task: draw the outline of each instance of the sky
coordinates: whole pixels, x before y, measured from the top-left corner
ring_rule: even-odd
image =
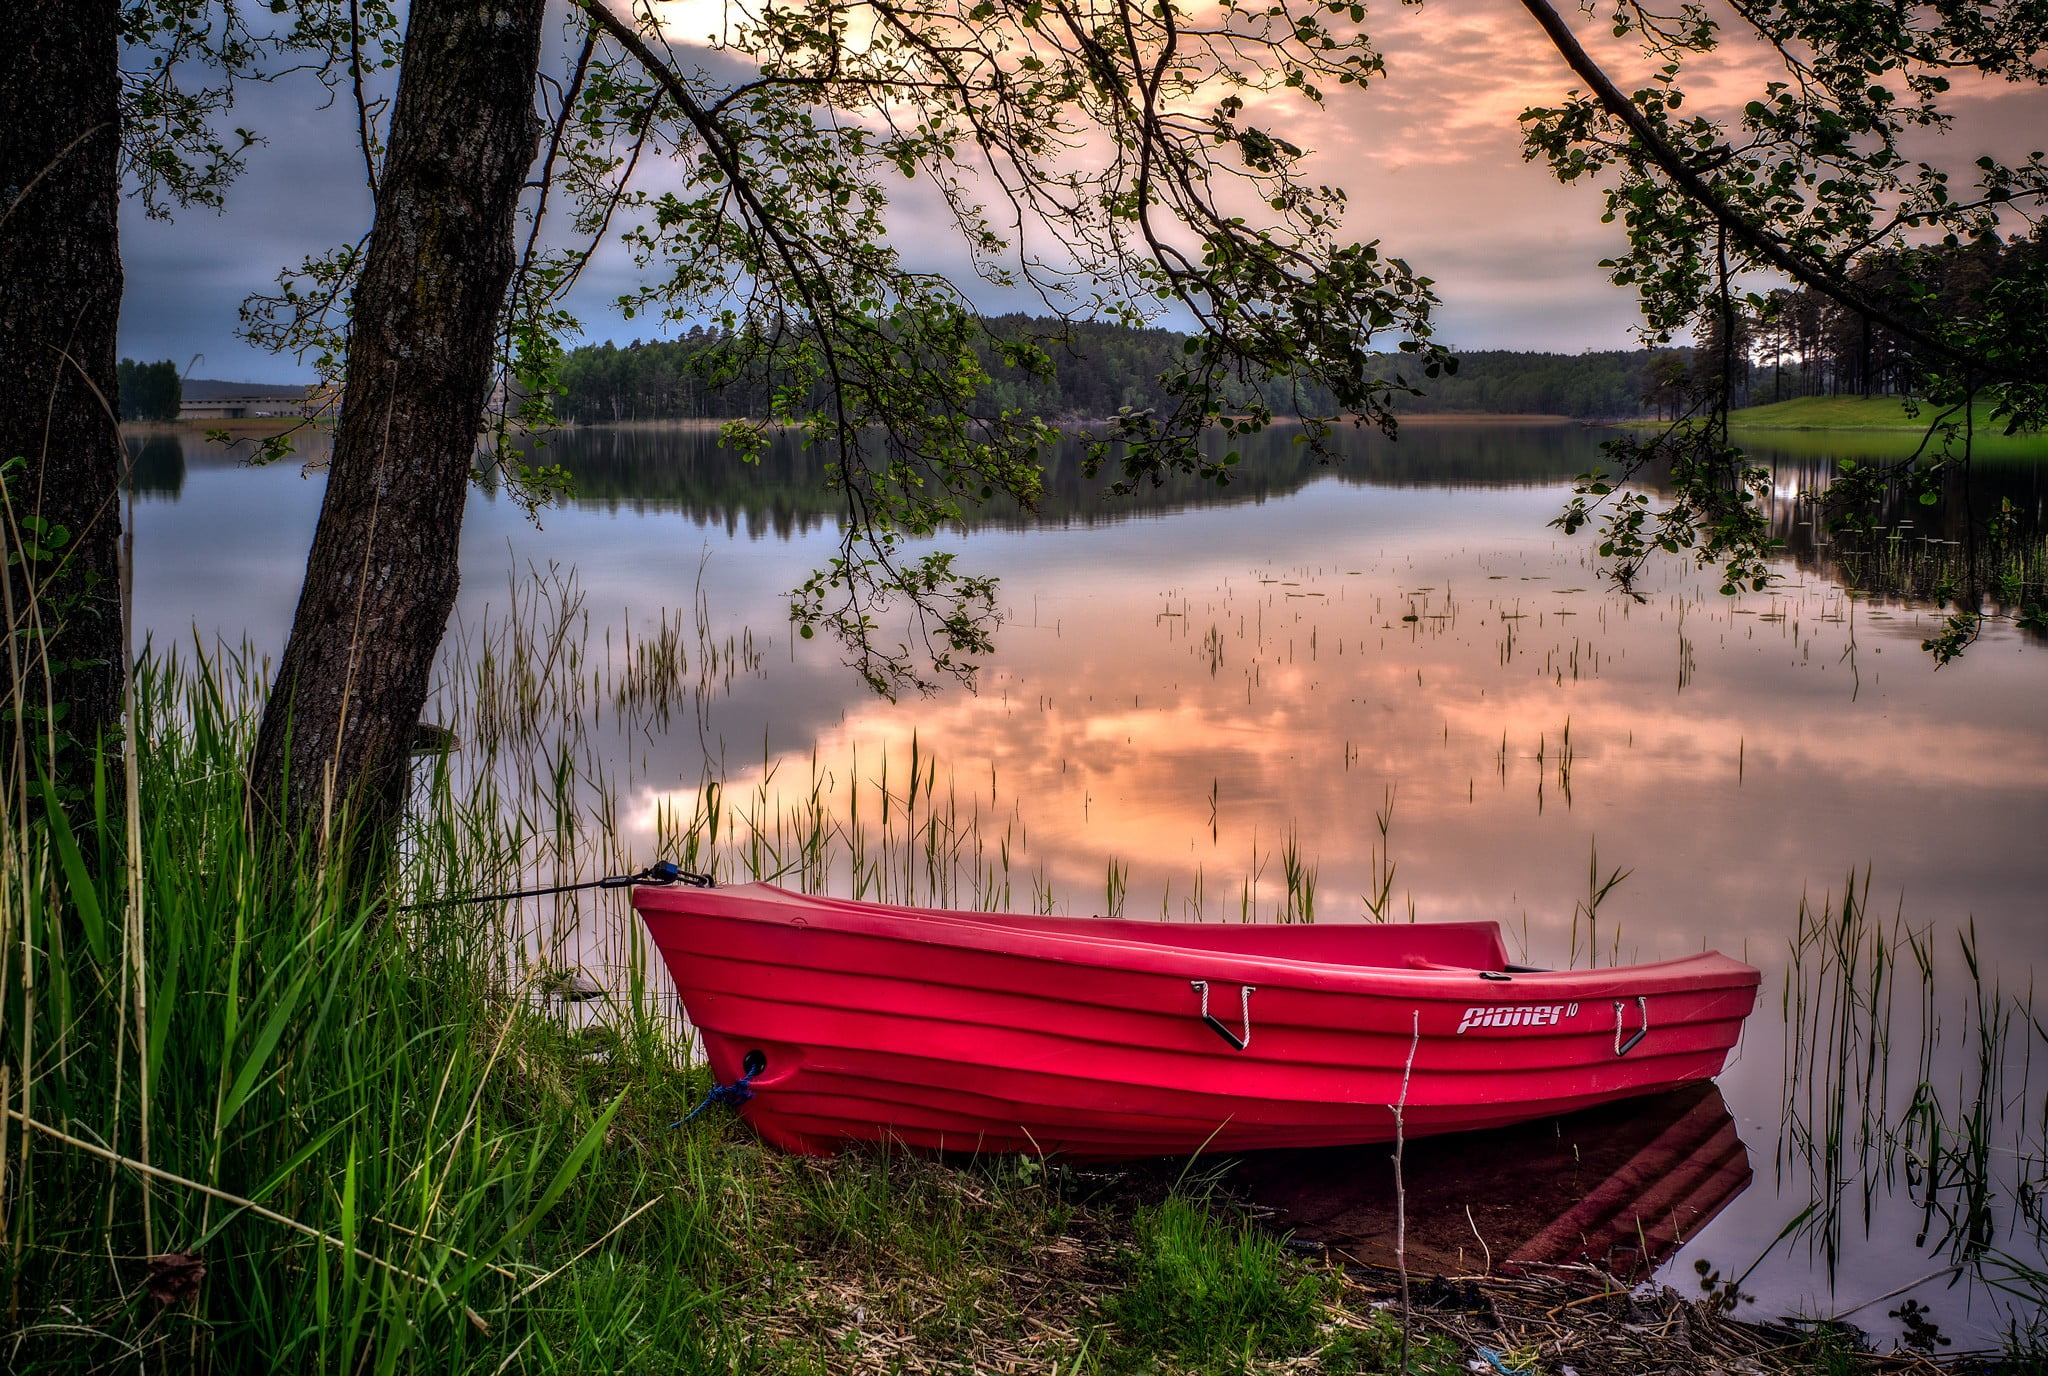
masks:
[[[1595,187],[1558,185],[1542,165],[1523,162],[1515,116],[1528,105],[1556,102],[1573,81],[1515,0],[1376,7],[1368,25],[1387,58],[1388,76],[1367,90],[1335,90],[1323,112],[1290,123],[1285,132],[1314,153],[1303,176],[1348,190],[1347,233],[1405,258],[1439,285],[1438,337],[1457,349],[1580,350],[1631,347],[1636,316],[1632,295],[1609,283],[1597,263],[1623,244],[1619,229],[1600,223],[1601,199]],[[169,221],[149,220],[131,200],[122,222],[126,288],[120,348],[129,357],[173,360],[188,376],[269,382],[306,380],[311,368],[254,347],[236,336],[239,304],[299,258],[360,237],[372,210],[354,140],[354,109],[304,78],[244,87],[232,120],[263,135],[221,213],[189,209]],[[1985,92],[1957,96],[1958,128],[1929,153],[1959,162],[2048,134],[2048,104],[2039,93]],[[656,333],[646,321],[624,321],[611,303],[630,280],[631,265],[610,252],[594,263],[571,306],[583,321],[585,340],[627,341]],[[965,283],[965,256],[925,224],[929,199],[900,196],[895,215],[909,265],[950,271]],[[1696,96],[1744,99],[1756,82],[1758,55],[1734,46],[1690,80]],[[1028,308],[1029,302],[970,284],[970,296],[987,311]]]

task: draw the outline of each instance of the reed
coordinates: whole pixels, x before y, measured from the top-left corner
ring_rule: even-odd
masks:
[[[2048,1306],[2048,1216],[2041,1208],[2048,1107],[2030,1078],[2036,1051],[2048,1038],[2031,990],[2009,991],[1980,958],[1973,923],[1955,932],[1952,945],[1906,920],[1902,905],[1888,916],[1872,913],[1868,867],[1847,876],[1840,891],[1801,904],[1783,991],[1785,1100],[1778,1163],[1781,1182],[1804,1180],[1811,1198],[1795,1229],[1833,1273],[1855,1234],[1870,1237],[1886,1199],[1901,1188],[1917,1217],[1913,1247],[1927,1254],[1936,1278],[1962,1278],[2004,1300],[2014,1324]]]
[[[1382,804],[1373,817],[1378,840],[1371,845],[1369,876],[1372,889],[1361,896],[1367,918],[1372,921],[1383,923],[1391,921],[1391,899],[1396,867],[1391,857],[1390,835],[1394,817],[1396,793],[1390,784],[1385,791]],[[1412,896],[1409,905],[1411,921],[1413,917]]]
[[[1318,867],[1304,858],[1295,829],[1290,827],[1282,848],[1282,867],[1284,886],[1283,906],[1276,916],[1281,923],[1314,923],[1316,919],[1315,904]]]
[[[1580,923],[1584,921],[1585,933],[1583,950],[1590,968],[1596,968],[1600,961],[1599,936],[1599,917],[1601,909],[1617,887],[1631,875],[1633,870],[1616,867],[1603,876],[1598,860],[1597,838],[1589,843],[1588,887],[1586,896],[1575,903],[1570,926],[1568,966],[1576,969],[1581,953]],[[1619,963],[1620,932],[1617,926],[1610,934],[1609,964]]]
[[[1115,919],[1123,918],[1128,889],[1128,867],[1111,858],[1108,862],[1106,872],[1104,916]]]

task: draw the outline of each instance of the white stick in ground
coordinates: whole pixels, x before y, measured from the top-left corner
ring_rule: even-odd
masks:
[[[1419,1010],[1412,1010],[1411,1039],[1397,1102],[1390,1106],[1394,1119],[1395,1133],[1393,1158],[1396,1201],[1396,1230],[1395,1251],[1401,1296],[1400,1371],[1406,1373],[1409,1367],[1409,1333],[1412,1314],[1409,1277],[1405,1252],[1406,1218],[1403,1164],[1405,1141],[1405,1106],[1409,1091],[1413,1067],[1419,1045]]]

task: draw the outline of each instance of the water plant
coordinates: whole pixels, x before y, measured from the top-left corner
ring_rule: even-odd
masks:
[[[1793,1234],[1804,1237],[1832,1274],[1842,1261],[1852,1221],[1869,1232],[1884,1198],[1901,1187],[1918,1217],[1912,1244],[1930,1259],[1929,1281],[1966,1278],[2021,1314],[2048,1305],[2048,1223],[2040,1207],[2048,1101],[2038,1101],[2030,1070],[2048,1031],[2035,1008],[2031,986],[2011,993],[1979,957],[1973,923],[1956,931],[1952,948],[1906,920],[1902,906],[1886,919],[1870,909],[1871,871],[1849,873],[1840,891],[1801,906],[1781,1003],[1786,1029],[1784,1126],[1779,1147],[1779,1175],[1804,1181],[1811,1198]]]
[[[1103,915],[1112,918],[1121,918],[1124,914],[1124,906],[1128,891],[1129,868],[1112,857],[1107,866],[1105,884],[1105,903]]]
[[[1366,914],[1370,920],[1383,923],[1391,920],[1391,898],[1396,866],[1391,857],[1390,834],[1393,823],[1396,793],[1390,784],[1384,792],[1382,805],[1375,811],[1374,822],[1378,841],[1372,845],[1370,861],[1371,891],[1362,896]],[[1409,906],[1411,920],[1413,916],[1412,897]]]
[[[1290,828],[1282,848],[1282,868],[1285,893],[1278,920],[1284,923],[1313,923],[1316,919],[1315,909],[1317,866],[1303,857],[1296,831]]]
[[[1598,922],[1600,910],[1616,888],[1631,875],[1633,870],[1615,867],[1602,877],[1597,852],[1597,838],[1589,843],[1587,895],[1575,904],[1571,920],[1569,964],[1576,968],[1581,949],[1579,931],[1580,919],[1584,919],[1586,930],[1584,950],[1590,967],[1599,965],[1600,959]],[[1618,929],[1611,934],[1610,963],[1617,963],[1620,934]]]

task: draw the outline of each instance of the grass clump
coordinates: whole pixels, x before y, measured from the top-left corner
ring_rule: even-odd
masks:
[[[1232,1204],[1206,1191],[1191,1194],[1177,1189],[1158,1202],[1141,1204],[1119,1225],[1126,1242],[1115,1251],[1113,1280],[1099,1311],[1108,1328],[1103,1340],[1071,1358],[1071,1370],[1118,1375],[1143,1372],[1233,1373],[1301,1371],[1347,1376],[1401,1372],[1404,1347],[1398,1313],[1365,1302],[1370,1292],[1337,1270],[1291,1253],[1282,1241]],[[1405,1350],[1411,1376],[1446,1376],[1466,1370],[1457,1343],[1412,1329]]]
[[[1115,1327],[1130,1369],[1143,1369],[1148,1358],[1169,1357],[1203,1370],[1246,1369],[1255,1357],[1303,1356],[1321,1347],[1331,1284],[1287,1255],[1280,1242],[1245,1219],[1232,1217],[1177,1192],[1158,1204],[1141,1207],[1133,1217],[1124,1286],[1104,1306],[1104,1315]]]

